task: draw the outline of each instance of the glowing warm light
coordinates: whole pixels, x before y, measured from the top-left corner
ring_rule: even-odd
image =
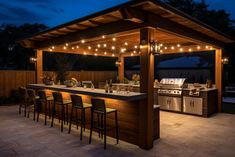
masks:
[[[134,49],[133,53],[135,54],[136,52]]]
[[[125,49],[123,48],[121,48],[121,52],[124,53],[125,51]]]
[[[211,47],[210,50],[213,50],[215,48]]]
[[[115,46],[112,46],[111,49],[114,50],[115,50]]]
[[[133,56],[133,53],[131,53],[131,56]]]
[[[68,48],[65,46],[62,48],[65,50]]]
[[[85,40],[81,40],[81,43],[85,43]]]
[[[164,45],[162,44],[158,45],[161,47]]]
[[[105,39],[105,36],[103,34],[102,38]]]
[[[160,53],[164,52],[162,51],[164,50],[160,50]]]
[[[97,56],[97,53],[93,54],[96,56]]]
[[[87,53],[85,52],[82,54],[87,55]]]
[[[107,47],[107,44],[103,44],[103,47]]]
[[[100,48],[102,46],[99,44],[96,46]]]
[[[107,55],[107,52],[104,52],[104,55]]]
[[[192,50],[193,49],[189,48],[189,52],[192,52]]]
[[[180,47],[182,45],[178,44],[177,43],[177,47]]]
[[[206,49],[210,48],[208,47],[210,46],[205,46]]]
[[[98,50],[99,49],[95,49],[96,53]]]
[[[52,45],[52,49],[55,49],[54,45],[53,47]]]
[[[139,47],[136,45],[133,47],[136,49]]]
[[[173,50],[176,48],[173,46],[170,48]]]
[[[64,44],[67,46],[68,46],[68,43]]]
[[[77,50],[79,47],[80,46],[76,46]]]
[[[72,50],[74,50],[74,47],[72,47]]]
[[[201,49],[201,47],[199,46],[197,46],[197,49]]]
[[[91,46],[88,46],[89,51],[91,48]]]
[[[180,48],[180,52],[183,52],[183,48]]]
[[[112,38],[113,41],[116,41],[116,38]]]
[[[128,43],[127,42],[124,43],[127,47]]]
[[[165,47],[163,48],[166,50],[169,48]]]
[[[52,49],[50,49],[48,50],[52,52]]]
[[[113,58],[115,55],[116,54],[112,54]]]

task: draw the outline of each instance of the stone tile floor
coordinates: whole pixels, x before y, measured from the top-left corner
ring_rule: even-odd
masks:
[[[74,127],[71,134],[67,134],[67,129],[62,133],[60,132],[59,123],[52,128],[48,125],[45,127],[42,118],[39,123],[34,122],[32,118],[28,119],[18,114],[18,106],[0,106],[0,157],[64,157],[73,157],[77,156],[82,157],[146,157],[215,157],[235,157],[235,115],[219,113],[214,115],[210,118],[203,118],[194,116],[177,114],[166,112],[161,112],[160,116],[161,120],[161,139],[154,142],[154,147],[150,150],[143,150],[134,145],[132,145],[122,141],[117,146],[115,143],[115,139],[109,138],[108,139],[107,151],[103,149],[103,143],[101,139],[98,139],[96,134],[94,134],[94,138],[91,145],[88,144],[89,131],[86,130],[83,141],[80,141],[79,136],[79,132]]]

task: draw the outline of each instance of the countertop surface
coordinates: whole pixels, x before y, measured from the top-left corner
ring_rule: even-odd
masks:
[[[146,98],[146,94],[144,93],[130,92],[128,93],[124,91],[122,91],[118,93],[115,91],[112,93],[105,93],[105,90],[103,89],[95,89],[79,87],[67,87],[64,85],[54,85],[36,84],[30,84],[26,87],[30,88],[43,89],[57,90],[55,91],[67,92],[75,94],[80,94],[92,96],[97,97],[101,97],[115,99],[129,101],[141,100],[145,98]]]

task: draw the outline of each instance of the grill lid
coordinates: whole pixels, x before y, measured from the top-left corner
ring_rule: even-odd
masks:
[[[170,87],[170,85],[173,89],[173,87],[176,88],[177,87],[178,88],[182,88],[184,83],[186,79],[187,78],[163,78],[160,82],[161,85]]]

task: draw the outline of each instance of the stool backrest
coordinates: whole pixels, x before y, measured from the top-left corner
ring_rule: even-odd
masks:
[[[42,103],[46,103],[47,101],[46,92],[43,90],[39,90],[38,93],[39,98]]]
[[[54,99],[54,103],[57,104],[62,105],[63,103],[63,98],[61,93],[59,92],[53,92],[52,94]]]
[[[20,101],[22,102],[26,102],[28,97],[26,88],[24,87],[19,87]]]
[[[82,97],[77,95],[71,95],[72,105],[75,107],[83,108],[83,104]]]
[[[106,112],[105,101],[103,99],[91,98],[92,106],[92,110],[95,112],[100,112],[105,113]]]
[[[36,98],[35,91],[32,89],[27,89],[28,98],[30,103],[35,103]]]

